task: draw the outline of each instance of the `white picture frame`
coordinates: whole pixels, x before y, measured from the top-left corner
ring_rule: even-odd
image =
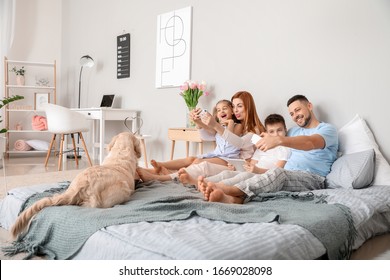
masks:
[[[186,81],[190,79],[191,45],[192,19],[192,7],[191,6],[163,14],[157,16],[157,35],[156,58],[156,88],[173,87],[177,87],[181,85]]]
[[[41,93],[35,92],[34,97],[34,110],[41,110],[43,109],[42,106],[44,104],[50,103],[50,93]]]

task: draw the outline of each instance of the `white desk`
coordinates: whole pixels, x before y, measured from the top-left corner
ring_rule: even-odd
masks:
[[[99,163],[102,164],[104,157],[105,133],[105,121],[120,121],[124,122],[127,117],[128,121],[132,121],[132,131],[136,132],[138,128],[138,119],[140,111],[133,110],[127,109],[105,108],[75,108],[71,110],[73,110],[81,113],[89,119],[93,120],[92,137],[93,147],[93,151],[92,155],[95,160],[97,157],[97,148],[94,144],[99,143]],[[97,121],[99,121],[99,139],[97,139]]]

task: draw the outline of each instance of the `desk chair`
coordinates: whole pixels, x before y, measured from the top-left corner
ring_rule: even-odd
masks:
[[[48,151],[45,162],[45,167],[47,167],[48,162],[53,144],[54,145],[57,134],[61,135],[60,149],[59,156],[58,167],[58,171],[60,171],[62,162],[63,152],[63,147],[65,135],[71,134],[71,136],[73,147],[76,162],[76,166],[78,166],[78,161],[74,136],[74,134],[78,134],[79,139],[80,139],[84,149],[89,162],[89,165],[92,166],[92,162],[89,155],[83,136],[82,132],[89,132],[89,123],[85,116],[79,113],[58,105],[48,103],[42,106],[46,114],[48,125],[48,131],[53,134]]]

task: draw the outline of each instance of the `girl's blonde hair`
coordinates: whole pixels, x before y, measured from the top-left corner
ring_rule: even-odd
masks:
[[[244,129],[244,134],[250,132],[259,134],[263,132],[265,132],[265,128],[259,118],[256,110],[256,106],[252,95],[249,92],[245,91],[240,91],[236,93],[235,93],[231,99],[232,102],[235,98],[240,98],[243,102],[244,107],[246,111],[246,115],[244,120],[242,124]]]

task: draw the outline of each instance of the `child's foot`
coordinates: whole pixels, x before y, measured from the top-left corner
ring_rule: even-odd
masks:
[[[179,168],[178,175],[179,181],[184,184],[198,185],[197,184],[197,180],[190,176],[186,170],[184,169],[186,168],[181,168],[180,170]]]
[[[157,180],[157,178],[156,174],[153,174],[147,171],[146,169],[142,168],[138,167],[140,168],[137,168],[137,172],[139,176],[142,180],[144,182],[152,181],[153,180]]]
[[[207,182],[206,182],[204,177],[203,176],[199,176],[197,182],[196,187],[197,185],[197,188],[200,192],[204,194],[206,190],[207,186]]]
[[[151,160],[151,165],[154,167],[156,174],[167,175],[174,173],[172,172],[163,166],[159,163],[154,160]]]
[[[236,171],[236,170],[235,166],[229,163],[228,164],[227,166],[230,171]]]

